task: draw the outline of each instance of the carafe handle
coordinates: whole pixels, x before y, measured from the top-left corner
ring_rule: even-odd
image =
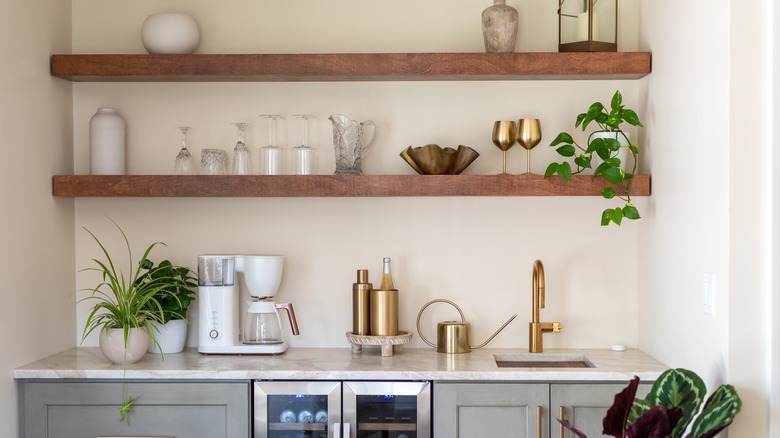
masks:
[[[376,126],[374,122],[370,120],[366,121],[361,123],[361,124],[364,129],[367,126],[371,126],[372,130],[370,138],[367,142],[367,143],[363,149],[363,155],[368,152],[368,151],[372,146],[374,143],[376,132]]]
[[[275,308],[278,309],[286,310],[288,315],[292,333],[294,335],[299,335],[299,331],[292,303],[275,303]]]

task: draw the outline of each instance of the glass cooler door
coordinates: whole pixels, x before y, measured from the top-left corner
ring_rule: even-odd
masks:
[[[257,381],[254,385],[254,438],[325,438],[334,434],[330,431],[340,427],[341,419],[341,382],[278,382]]]
[[[344,427],[349,429],[349,437],[354,438],[430,438],[431,434],[430,414],[431,410],[430,382],[344,382]]]

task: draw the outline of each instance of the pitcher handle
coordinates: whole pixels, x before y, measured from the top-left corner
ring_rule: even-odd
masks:
[[[275,303],[275,309],[282,309],[287,311],[288,317],[290,323],[291,329],[293,335],[299,335],[299,331],[293,307],[291,303]]]
[[[374,143],[376,131],[376,126],[374,122],[370,120],[369,120],[362,123],[363,126],[369,126],[373,129],[372,130],[371,136],[364,148],[364,153],[368,151],[372,146]]]

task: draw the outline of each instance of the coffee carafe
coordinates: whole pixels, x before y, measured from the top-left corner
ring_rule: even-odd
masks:
[[[282,335],[282,326],[277,309],[287,310],[291,329],[295,336],[299,333],[292,305],[288,303],[274,303],[273,299],[280,286],[283,269],[284,256],[238,255],[199,255],[198,260],[199,298],[199,340],[198,351],[202,353],[225,354],[278,354],[286,351],[287,345]],[[236,279],[236,272],[243,274],[244,283],[251,299],[247,304],[246,313],[243,317],[243,334],[239,329],[241,316],[239,311],[240,291]]]

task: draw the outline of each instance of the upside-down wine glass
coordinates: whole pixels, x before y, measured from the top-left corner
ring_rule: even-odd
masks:
[[[296,175],[311,175],[315,173],[316,169],[316,149],[310,146],[308,135],[309,121],[317,117],[309,114],[299,114],[292,116],[301,123],[301,144],[293,148],[292,155],[292,173]]]
[[[506,167],[506,152],[513,146],[516,141],[517,130],[515,121],[495,121],[494,124],[492,134],[492,141],[503,153],[503,170],[502,174],[507,174]]]
[[[177,127],[181,133],[181,141],[182,147],[175,159],[174,174],[177,175],[192,175],[196,174],[196,169],[194,159],[187,148],[187,135],[190,127],[186,127]]]
[[[237,122],[232,124],[238,129],[238,139],[234,149],[231,170],[231,175],[249,175],[251,172],[250,156],[249,151],[245,143],[245,132],[248,125],[245,123]]]
[[[260,175],[279,175],[283,173],[283,148],[277,145],[277,131],[278,123],[284,116],[273,114],[264,114],[259,117],[267,119],[268,133],[268,145],[260,148]]]

